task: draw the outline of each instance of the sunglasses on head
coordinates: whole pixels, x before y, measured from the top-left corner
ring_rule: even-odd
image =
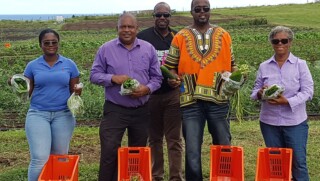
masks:
[[[289,41],[289,39],[272,39],[271,42],[272,44],[276,44],[275,45],[280,43],[281,42],[283,44],[287,44]]]
[[[43,45],[47,47],[50,46],[57,46],[58,45],[58,41],[46,41],[42,42]]]
[[[197,6],[195,7],[194,7],[193,11],[196,13],[200,13],[202,9],[204,12],[209,12],[210,11],[210,7],[204,6],[205,7]]]
[[[165,18],[167,18],[171,16],[171,14],[169,13],[156,13],[155,12],[154,17],[161,18],[163,16]]]

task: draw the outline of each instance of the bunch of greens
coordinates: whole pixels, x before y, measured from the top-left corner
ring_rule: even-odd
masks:
[[[29,79],[28,79],[21,74],[16,74],[14,75],[13,75],[10,82],[13,90],[16,94],[18,96],[18,100],[24,103],[26,103],[29,98],[29,89],[30,91]]]
[[[262,97],[263,100],[274,99],[276,98],[283,93],[284,89],[284,88],[276,84],[272,84],[274,85],[269,86],[265,89],[263,90]]]
[[[84,112],[84,105],[82,100],[80,96],[75,94],[76,93],[72,93],[72,94],[69,98],[67,102],[67,105],[69,109],[73,115],[75,117],[76,117],[83,114]]]
[[[142,174],[136,173],[131,175],[130,176],[130,180],[128,181],[143,181],[143,179],[141,175]]]
[[[128,78],[127,80],[122,83],[120,93],[122,95],[130,95],[140,84],[137,80],[132,78]]]
[[[135,82],[134,79],[131,78],[127,79],[125,82],[124,80],[123,87],[123,88],[127,89],[131,89],[135,86]]]
[[[235,71],[231,73],[230,77],[228,78],[234,81],[239,82],[243,79],[244,79],[244,75],[245,77],[250,71],[249,66],[246,64],[242,64],[241,66],[240,64],[238,70]]]
[[[245,78],[250,71],[249,66],[246,64],[242,64],[241,66],[240,64],[238,70],[235,71],[231,73],[229,72],[225,72],[223,76],[223,78],[225,81],[222,87],[222,94],[226,96],[230,96],[240,89],[240,88],[244,83],[246,79],[247,78]]]

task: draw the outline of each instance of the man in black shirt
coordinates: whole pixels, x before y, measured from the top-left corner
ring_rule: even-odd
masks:
[[[167,143],[169,166],[169,181],[183,181],[182,170],[182,158],[183,150],[181,129],[182,125],[181,119],[179,95],[179,88],[177,87],[173,88],[169,86],[167,80],[163,80],[161,88],[152,94],[149,100],[149,103],[151,115],[151,120],[149,128],[149,146],[151,147],[152,163],[152,173],[153,181],[164,181],[164,179],[163,137],[165,137]],[[137,37],[151,43],[157,51],[160,64],[164,64],[174,35],[177,31],[172,30],[169,26],[171,14],[170,6],[164,2],[159,2],[154,8],[154,12],[153,16],[155,21],[155,26],[146,29],[138,33]]]

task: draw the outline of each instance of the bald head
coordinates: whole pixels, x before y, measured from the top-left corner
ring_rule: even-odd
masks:
[[[199,1],[202,1],[208,3],[208,4],[210,8],[210,4],[209,0],[192,0],[191,5],[191,9],[192,11],[195,6],[194,4]]]
[[[128,18],[132,19],[132,20],[136,26],[138,25],[136,17],[131,13],[127,12],[125,12],[119,16],[118,23],[118,28],[119,26],[120,25],[122,20],[126,18]]]
[[[168,4],[165,2],[160,2],[156,4],[154,8],[154,12],[155,12],[160,8],[164,7],[170,10],[168,11],[171,11],[171,9],[169,5],[170,4]]]

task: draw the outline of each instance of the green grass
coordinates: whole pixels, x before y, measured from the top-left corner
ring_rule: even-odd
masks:
[[[0,132],[0,161],[0,180],[12,180],[19,181],[26,180],[29,158],[28,147],[24,130],[16,130],[12,131]],[[100,148],[98,128],[94,127],[77,127],[74,133],[70,148],[70,154],[76,154],[81,155],[79,173],[79,180],[86,181],[93,181],[97,180],[99,161]],[[260,131],[258,121],[246,121],[241,123],[237,122],[231,122],[232,140],[232,145],[236,146],[240,146],[244,148],[245,180],[249,181],[254,180],[255,176],[257,149],[265,146]],[[309,121],[309,138],[308,142],[307,159],[311,181],[315,181],[320,180],[320,164],[318,164],[318,158],[320,158],[320,121]],[[209,180],[210,169],[209,168],[211,138],[206,129],[202,150],[202,159],[204,180]],[[168,164],[166,158],[166,167],[165,180],[168,180]],[[123,143],[123,145],[126,145],[126,137]],[[167,156],[167,152],[165,148],[165,153]]]
[[[272,6],[256,6],[250,7],[228,8],[222,8],[214,9],[212,13],[216,13],[219,17],[219,15],[223,15],[228,17],[232,17],[239,16],[239,19],[243,18],[262,17],[267,19],[269,23],[276,25],[284,25],[293,27],[316,28],[320,29],[320,18],[314,18],[316,17],[320,17],[320,3],[309,3],[307,4],[288,4]]]

